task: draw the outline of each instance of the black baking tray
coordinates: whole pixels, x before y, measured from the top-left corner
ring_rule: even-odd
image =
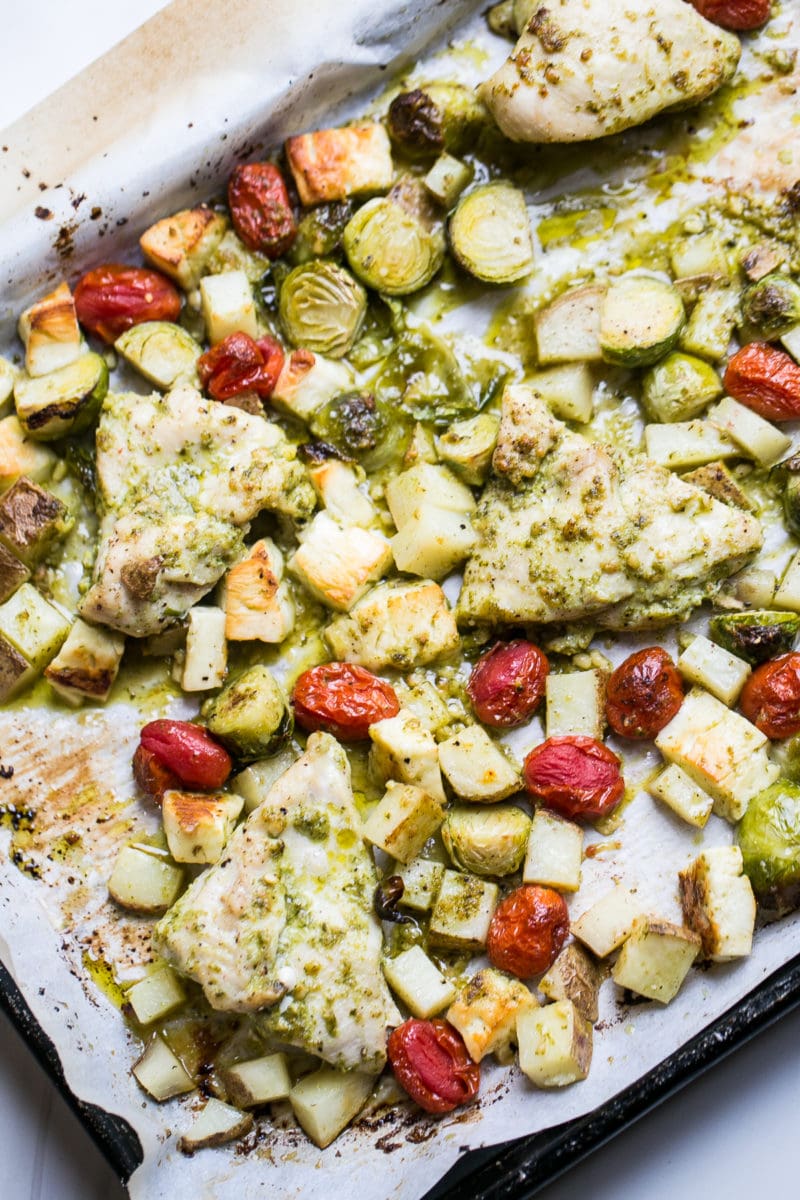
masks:
[[[797,956],[641,1079],[587,1115],[536,1134],[486,1149],[468,1152],[425,1197],[430,1200],[525,1200],[720,1060],[800,1004],[800,956]],[[138,1137],[126,1121],[74,1096],[66,1083],[56,1049],[38,1023],[6,968],[0,963],[0,1005],[124,1185],[141,1161],[142,1151]]]

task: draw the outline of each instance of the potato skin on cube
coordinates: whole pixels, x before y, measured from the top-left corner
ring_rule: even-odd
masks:
[[[542,1088],[567,1086],[586,1078],[592,1062],[593,1038],[592,1027],[570,1000],[561,1000],[555,1003],[523,1012],[518,1018],[517,1028],[520,1068],[535,1085]]]

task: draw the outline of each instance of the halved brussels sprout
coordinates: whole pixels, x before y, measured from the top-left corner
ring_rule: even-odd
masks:
[[[19,378],[15,384],[14,393],[17,416],[27,435],[37,440],[48,441],[79,433],[91,426],[99,411],[108,388],[109,369],[102,357],[90,351],[69,364],[48,374],[33,378]]]
[[[771,472],[771,477],[779,481],[782,487],[782,501],[786,526],[793,533],[800,535],[800,454],[795,454],[777,465]]]
[[[169,388],[182,376],[191,375],[194,371],[202,348],[187,331],[175,323],[163,321],[151,321],[139,324],[124,332],[115,342],[115,347],[146,379],[162,388]]]
[[[487,109],[474,93],[461,84],[440,82],[399,94],[391,103],[388,114],[388,126],[390,135],[395,144],[413,158],[440,154],[443,150],[457,154],[474,147],[475,140],[489,123]]]
[[[752,800],[737,830],[737,840],[743,855],[744,871],[749,878],[760,907],[771,916],[778,917],[800,906],[800,786],[785,779],[780,779]]]
[[[772,340],[779,337],[800,322],[800,286],[789,277],[779,273],[771,273],[745,289],[742,302],[742,314],[746,323],[756,328],[765,338]]]
[[[609,362],[629,367],[648,366],[656,362],[674,348],[685,322],[685,312],[680,293],[669,283],[655,277],[629,274],[614,281],[608,289],[600,307],[600,342],[604,359]]]
[[[713,617],[710,623],[710,632],[712,639],[728,651],[754,665],[761,663],[791,650],[800,631],[800,615],[788,612],[770,611],[729,612]]]
[[[533,266],[533,249],[530,225],[524,194],[507,183],[495,182],[481,186],[461,197],[449,224],[449,237],[453,254],[462,267],[483,282],[503,285],[517,282],[529,274]]]
[[[319,205],[305,214],[298,224],[296,237],[288,256],[293,264],[298,265],[320,258],[342,257],[343,249],[343,236],[345,228],[352,215],[353,205],[347,202],[333,202]]]
[[[345,355],[356,339],[365,316],[367,300],[365,291],[347,270],[330,261],[317,261],[295,267],[285,278],[280,289],[279,304],[279,318],[285,336],[294,345],[336,358]]]
[[[486,482],[491,466],[492,457],[497,443],[500,419],[494,414],[482,413],[470,419],[451,424],[445,432],[435,438],[435,447],[441,461],[448,465],[469,485],[481,486]]]
[[[437,223],[430,223],[397,193],[369,201],[358,210],[348,223],[344,233],[344,247],[350,267],[365,284],[387,295],[407,295],[425,287],[442,265],[445,247],[443,233]]]
[[[651,420],[662,423],[687,421],[698,415],[708,404],[722,394],[723,386],[719,376],[709,364],[698,358],[674,351],[645,373],[642,383],[642,401],[647,415]]]
[[[447,811],[441,830],[444,843],[454,865],[458,868],[483,876],[502,876],[511,874],[519,869],[526,851],[531,825],[530,817],[521,809],[512,804],[501,803],[488,807],[457,805]]]
[[[242,762],[254,761],[275,753],[293,732],[293,716],[282,689],[267,668],[256,664],[229,682],[216,696],[203,703],[201,716],[210,732],[216,737]]]

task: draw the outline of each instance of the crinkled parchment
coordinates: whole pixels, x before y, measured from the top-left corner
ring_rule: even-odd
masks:
[[[129,763],[142,718],[133,703],[118,699],[107,710],[63,713],[18,709],[0,714],[0,758],[14,776],[0,781],[0,806],[36,809],[37,819],[23,841],[25,856],[40,869],[40,880],[23,873],[10,859],[10,831],[0,832],[0,952],[40,1024],[58,1048],[68,1084],[76,1095],[128,1120],[141,1139],[145,1160],[129,1184],[133,1200],[324,1197],[358,1194],[361,1200],[420,1197],[465,1149],[505,1141],[584,1114],[633,1083],[800,951],[800,914],[758,931],[752,956],[744,962],[693,972],[669,1009],[647,1004],[624,1006],[612,983],[604,986],[592,1073],[586,1082],[561,1091],[537,1091],[517,1072],[485,1063],[479,1104],[438,1120],[402,1108],[347,1131],[324,1153],[292,1130],[271,1129],[265,1119],[246,1144],[184,1157],[175,1149],[198,1098],[153,1104],[129,1075],[138,1048],[112,1004],[85,973],[85,959],[105,957],[134,978],[149,945],[149,923],[110,911],[104,888],[118,845],[156,822],[133,797]],[[3,293],[0,332],[10,335],[19,309],[48,280],[108,257],[123,257],[147,222],[213,190],[234,159],[347,109],[355,92],[376,91],[394,71],[481,7],[473,3],[377,5],[373,2],[210,3],[180,0],[2,136],[9,149],[0,159],[0,208],[8,219],[0,234]],[[713,816],[704,832],[689,829],[642,792],[626,807],[622,824],[584,864],[582,887],[569,906],[578,915],[618,880],[637,888],[647,907],[669,919],[680,919],[675,876],[704,846],[729,842],[732,830]],[[735,187],[769,191],[793,183],[800,171],[791,136],[797,78],[790,75],[742,101],[738,115],[754,121],[661,204],[654,194],[646,219],[660,229],[730,179]],[[504,43],[484,37],[487,52],[431,68],[472,80],[489,74],[508,50]],[[530,288],[538,291],[575,266],[569,248],[543,258]],[[447,325],[480,333],[486,326],[488,301],[450,313]],[[642,751],[628,778],[644,780],[656,764],[655,751]],[[542,737],[536,722],[512,739],[518,755]],[[602,238],[582,253],[584,267],[609,250]],[[641,151],[649,133],[630,134],[631,155]],[[773,564],[786,562],[788,547],[768,547]],[[560,190],[588,182],[585,172],[558,184]],[[788,30],[791,18],[784,13],[771,32]],[[758,73],[758,60],[748,51],[747,72]],[[52,214],[46,221],[32,213],[36,205]],[[548,197],[531,198],[534,216]],[[33,185],[42,178],[52,186],[44,193]],[[623,161],[615,183],[626,181]]]

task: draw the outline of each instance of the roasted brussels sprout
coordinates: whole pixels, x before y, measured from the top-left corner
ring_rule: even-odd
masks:
[[[529,218],[523,193],[507,183],[493,182],[476,188],[462,197],[448,225],[451,249],[459,264],[472,275],[484,282],[501,285],[517,282],[529,274],[533,265],[533,249]]]
[[[416,420],[431,420],[442,423],[480,410],[500,390],[508,372],[507,364],[499,358],[465,354],[463,345],[460,351],[461,361],[449,344],[423,326],[400,335],[375,381],[376,397],[394,413],[399,407]]]
[[[86,353],[64,367],[35,378],[20,378],[15,382],[14,393],[17,416],[27,436],[37,440],[46,441],[77,434],[87,429],[96,418],[108,389],[109,369],[100,354]]]
[[[487,23],[491,31],[497,35],[516,41],[517,31],[514,16],[514,0],[502,0],[494,5],[486,12]]]
[[[530,817],[521,809],[512,804],[501,803],[488,807],[457,805],[448,810],[441,831],[447,851],[456,867],[483,876],[505,876],[518,870],[526,851],[531,825]]]
[[[710,621],[710,631],[712,639],[727,650],[753,665],[761,663],[792,650],[800,628],[800,615],[788,612],[767,611],[730,612],[716,616]]]
[[[800,906],[800,786],[785,779],[780,779],[752,800],[737,829],[737,840],[743,855],[744,870],[750,880],[760,907],[770,916],[778,917]]]
[[[355,457],[375,449],[385,433],[388,421],[382,406],[377,405],[373,396],[367,392],[351,391],[334,398],[311,418],[311,429],[316,436],[329,442],[348,455]]]
[[[421,88],[399,94],[391,103],[388,114],[388,126],[390,135],[395,144],[412,157],[426,157],[440,154],[443,150],[457,154],[469,149],[488,123],[488,114],[486,108],[473,92],[461,84],[440,82],[428,84]]]
[[[452,424],[446,431],[435,439],[436,450],[441,461],[448,465],[469,485],[481,486],[486,482],[491,466],[491,462],[498,436],[499,418],[493,414],[481,413],[475,417]]]
[[[343,356],[356,340],[366,312],[366,292],[347,270],[330,261],[318,261],[297,266],[287,276],[280,287],[279,306],[279,318],[284,334],[294,346],[301,347],[335,358]]]
[[[319,205],[306,213],[298,224],[296,238],[288,256],[293,265],[303,264],[319,258],[340,258],[343,253],[343,236],[345,228],[352,215],[353,205],[347,202],[335,202]]]
[[[742,315],[747,324],[755,327],[761,335],[770,340],[776,339],[800,322],[800,286],[787,276],[779,273],[771,273],[746,288],[742,301]]]
[[[677,351],[668,355],[657,364],[645,372],[642,382],[642,400],[647,416],[653,421],[665,423],[687,421],[698,415],[710,402],[722,394],[723,386],[719,376],[709,364],[698,358]]]
[[[362,282],[386,295],[405,295],[415,292],[430,282],[443,263],[445,245],[441,227],[434,221],[430,221],[395,194],[370,200],[361,207],[348,223],[344,233],[344,247],[350,267]]]
[[[289,705],[280,686],[264,665],[254,665],[227,684],[219,694],[203,703],[201,716],[210,732],[242,762],[258,760],[274,753],[293,733],[293,719]]]
[[[800,535],[800,454],[795,454],[777,465],[770,474],[775,479],[782,485],[782,501],[786,526],[793,534]]]

